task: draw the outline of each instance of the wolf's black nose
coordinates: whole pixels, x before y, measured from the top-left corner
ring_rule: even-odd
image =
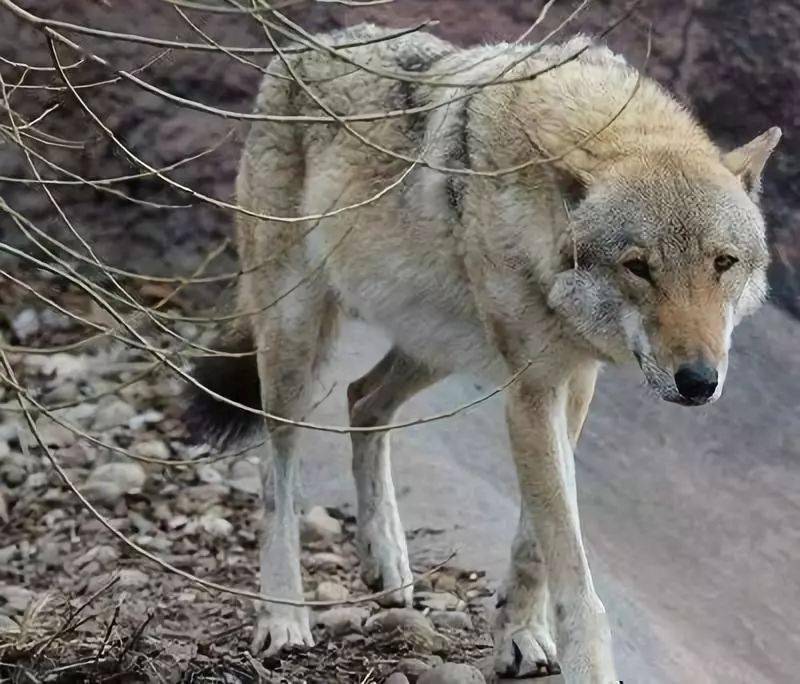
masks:
[[[716,369],[700,361],[680,366],[674,376],[677,389],[684,398],[696,402],[705,402],[714,394],[718,383],[718,375]]]

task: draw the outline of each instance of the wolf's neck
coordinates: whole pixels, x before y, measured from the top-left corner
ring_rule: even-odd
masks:
[[[596,48],[596,55],[589,50],[588,57],[557,67],[547,74],[521,86],[518,119],[529,123],[527,135],[543,154],[556,157],[563,156],[563,166],[580,175],[593,176],[620,157],[631,155],[645,155],[665,148],[677,153],[696,153],[718,155],[718,150],[688,111],[656,83],[612,55],[608,50]]]

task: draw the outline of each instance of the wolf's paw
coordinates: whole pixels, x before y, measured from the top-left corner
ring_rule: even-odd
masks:
[[[256,655],[266,648],[264,655],[270,657],[278,655],[281,651],[296,648],[303,649],[313,647],[314,643],[309,624],[309,616],[308,609],[304,607],[275,605],[268,610],[260,610],[257,617],[251,648],[251,652]]]
[[[382,524],[377,520],[372,520],[362,528],[358,545],[362,578],[365,584],[374,591],[382,591],[394,588],[404,588],[381,597],[378,601],[383,607],[400,606],[411,606],[413,599],[413,577],[410,568],[405,537],[400,525]]]
[[[556,649],[552,638],[546,629],[518,628],[514,630],[510,628],[495,636],[495,670],[499,675],[507,677],[543,677],[560,673],[561,669],[556,659]]]

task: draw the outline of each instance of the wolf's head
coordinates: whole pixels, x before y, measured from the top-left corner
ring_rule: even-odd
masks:
[[[693,407],[719,398],[726,375],[731,332],[742,317],[756,309],[765,296],[768,255],[763,218],[758,206],[761,172],[781,133],[774,127],[744,146],[721,156],[672,148],[657,149],[618,158],[586,185],[586,195],[570,210],[568,256],[572,268],[558,275],[549,295],[549,303],[598,354],[616,362],[637,359],[649,386],[666,400]]]

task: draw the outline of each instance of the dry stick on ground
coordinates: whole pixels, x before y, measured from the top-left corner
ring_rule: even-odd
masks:
[[[75,621],[84,610],[94,603],[97,598],[113,586],[119,581],[119,576],[114,577],[96,591],[86,600],[80,604],[77,608],[70,612],[62,627],[52,635],[41,641],[33,645],[32,648],[38,648],[35,655],[36,659],[42,655],[52,642],[70,631],[75,629],[80,623],[75,623]]]

